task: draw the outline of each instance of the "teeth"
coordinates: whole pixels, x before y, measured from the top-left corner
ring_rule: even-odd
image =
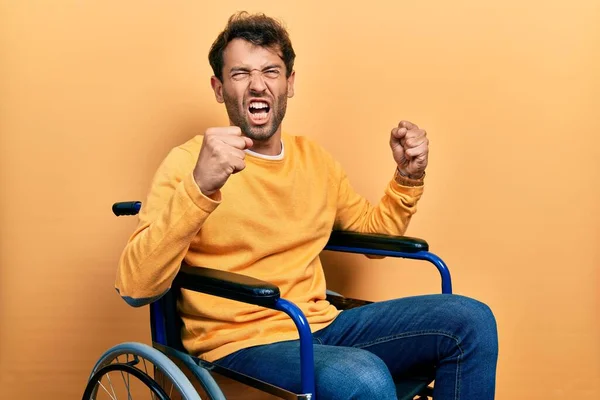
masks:
[[[268,104],[264,102],[251,102],[250,104],[250,108],[259,109],[267,108],[268,106]]]
[[[268,114],[265,112],[259,112],[261,113],[256,113],[252,115],[255,120],[259,120],[266,119]]]

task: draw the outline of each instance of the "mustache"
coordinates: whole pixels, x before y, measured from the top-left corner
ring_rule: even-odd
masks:
[[[267,100],[272,102],[274,99],[270,96],[266,95],[254,94],[250,93],[247,97],[246,95],[244,99],[244,104],[246,104],[248,103],[248,99],[251,98],[254,100]]]

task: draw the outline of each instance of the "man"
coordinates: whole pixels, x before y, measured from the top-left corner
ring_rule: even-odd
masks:
[[[210,50],[209,59],[215,75],[210,79],[217,101],[225,104],[231,126],[213,128],[172,150],[157,171],[149,196],[140,213],[140,223],[122,254],[115,287],[127,302],[137,307],[158,298],[168,290],[182,262],[240,273],[277,284],[283,297],[297,304],[307,317],[313,331],[317,394],[318,399],[396,399],[393,378],[421,371],[435,372],[435,399],[486,400],[494,397],[497,344],[496,324],[490,309],[482,303],[460,296],[429,295],[388,301],[340,312],[325,300],[325,279],[319,257],[332,229],[403,235],[421,197],[428,154],[426,132],[415,124],[404,120],[391,130],[390,145],[397,168],[379,204],[375,208],[353,190],[339,163],[314,142],[302,137],[282,134],[281,127],[288,100],[294,93],[294,51],[285,28],[269,17],[242,13],[233,16]],[[282,312],[186,291],[179,307],[185,327],[182,333],[184,345],[192,353],[210,361],[296,392],[300,390],[298,337],[293,323]]]

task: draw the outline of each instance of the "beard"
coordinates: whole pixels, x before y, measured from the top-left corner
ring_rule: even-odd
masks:
[[[286,113],[287,105],[287,92],[279,95],[272,103],[269,112],[271,115],[268,123],[263,125],[253,125],[250,121],[247,114],[248,106],[245,99],[240,106],[237,100],[234,96],[230,96],[224,91],[223,96],[228,116],[232,124],[239,127],[244,135],[253,140],[260,141],[266,141],[272,137],[278,130]],[[260,97],[253,97],[256,99],[260,99]]]

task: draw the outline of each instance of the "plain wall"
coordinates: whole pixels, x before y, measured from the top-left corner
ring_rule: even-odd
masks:
[[[480,299],[491,306],[498,320],[500,340],[497,399],[528,399],[600,398],[600,323],[599,319],[600,213],[600,5],[599,1],[390,1],[355,2],[335,1],[274,2],[254,9],[285,20],[297,53],[296,96],[289,103],[284,131],[313,137],[340,159],[356,189],[376,202],[395,167],[387,142],[391,128],[404,118],[426,128],[432,145],[425,194],[407,235],[426,238],[452,269],[455,292]],[[80,399],[89,371],[102,352],[119,341],[149,341],[148,309],[130,309],[113,289],[117,259],[136,222],[134,218],[114,218],[109,208],[117,200],[144,199],[154,170],[170,148],[211,127],[228,123],[223,106],[216,103],[209,84],[208,48],[232,12],[247,8],[247,2],[153,1],[0,1],[0,398]],[[329,287],[353,296],[377,300],[440,291],[435,269],[422,263],[326,254]]]

